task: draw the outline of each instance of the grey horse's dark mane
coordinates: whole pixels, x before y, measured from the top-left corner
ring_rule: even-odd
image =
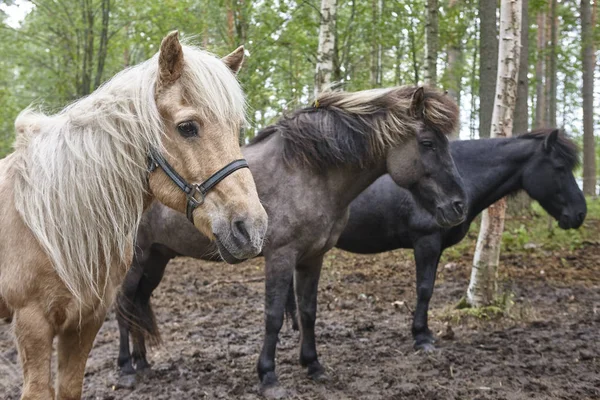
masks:
[[[303,108],[283,117],[276,123],[265,128],[250,142],[250,146],[263,141],[278,132],[283,140],[282,154],[286,165],[298,163],[321,170],[334,166],[352,165],[361,168],[372,164],[383,157],[387,149],[409,138],[414,137],[423,124],[441,135],[449,135],[457,129],[459,113],[457,105],[451,97],[441,91],[428,87],[422,87],[422,108],[415,109],[413,99],[419,90],[417,86],[405,86],[386,89],[377,89],[358,92],[326,92],[318,96],[313,106]]]
[[[572,169],[578,167],[580,164],[580,158],[579,156],[580,150],[576,143],[569,138],[562,129],[559,134],[558,139],[553,149],[555,151],[563,158],[567,161],[568,166]],[[556,129],[545,128],[541,128],[517,136],[518,138],[536,140],[544,140]]]

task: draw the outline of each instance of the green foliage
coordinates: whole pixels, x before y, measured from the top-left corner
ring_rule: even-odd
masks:
[[[179,29],[183,36],[219,55],[225,55],[242,43],[247,49],[247,59],[239,77],[247,94],[251,127],[247,131],[248,138],[286,111],[311,103],[319,26],[319,0],[167,0],[159,2],[88,0],[37,0],[33,9],[16,29],[7,25],[4,11],[0,15],[0,156],[9,152],[13,136],[13,123],[18,112],[32,103],[39,104],[51,113],[87,93],[120,70],[149,58],[157,51],[161,38],[170,30]],[[373,14],[373,8],[379,1],[338,0],[337,31],[337,50],[335,60],[335,78],[344,90],[361,90],[376,86],[371,77],[375,47],[381,47],[381,87],[422,82],[424,73],[425,23],[426,0],[398,1],[383,0],[381,13]],[[463,93],[462,108],[463,121],[470,121],[471,134],[476,135],[478,79],[477,73],[478,25],[476,0],[440,1],[438,74],[441,87]],[[560,2],[558,11],[560,20],[560,44],[558,48],[559,88],[559,122],[575,135],[580,135],[580,30],[577,2]],[[547,0],[529,0],[530,73],[539,55],[535,45],[536,13],[547,8]],[[110,4],[106,54],[102,55],[102,5]],[[450,72],[448,66],[448,50],[452,47],[460,50],[460,58]],[[5,10],[13,1],[2,0],[0,9]],[[533,80],[529,90],[536,90]],[[470,129],[463,123],[463,133]]]

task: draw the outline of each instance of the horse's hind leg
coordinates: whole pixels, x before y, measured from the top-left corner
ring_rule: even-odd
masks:
[[[300,322],[301,341],[300,360],[301,365],[308,368],[308,376],[314,379],[320,378],[323,374],[324,370],[318,360],[316,348],[315,332],[314,332],[317,308],[317,295],[319,278],[323,260],[323,255],[312,260],[303,263],[297,267],[294,275],[295,287],[298,303],[298,307]]]
[[[298,331],[299,329],[297,314],[297,307],[295,294],[294,287],[294,282],[292,281],[289,288],[288,297],[286,303],[286,315],[288,319],[291,323],[292,331]]]
[[[150,368],[150,364],[147,360],[145,338],[143,332],[135,332],[132,337],[133,341],[133,350],[132,357],[137,371],[141,372],[146,370]]]
[[[35,307],[28,307],[16,310],[13,321],[15,337],[24,377],[23,388],[21,400],[43,400],[54,399],[54,390],[51,384],[51,366],[52,344],[54,332],[41,310]]]
[[[129,342],[132,321],[135,321],[135,314],[136,310],[134,304],[137,289],[143,274],[143,269],[135,260],[128,271],[120,289],[117,299],[117,318],[119,329],[120,338],[119,353],[117,363],[119,371],[121,375],[132,375],[136,373],[133,365]]]
[[[97,311],[95,316],[80,325],[64,331],[59,334],[57,353],[58,352],[58,380],[57,400],[75,400],[81,398],[85,367],[87,359],[98,331],[103,323],[106,312]]]

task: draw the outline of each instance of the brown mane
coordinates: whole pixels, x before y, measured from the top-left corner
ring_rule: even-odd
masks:
[[[362,167],[373,163],[385,155],[386,150],[415,135],[424,125],[439,134],[448,135],[455,131],[458,125],[459,110],[452,98],[439,90],[429,87],[422,87],[423,101],[421,107],[415,108],[413,100],[420,88],[415,86],[403,86],[386,89],[376,89],[357,92],[326,92],[317,97],[313,105],[296,111],[264,129],[251,141],[250,145],[258,143],[278,132],[283,139],[283,156],[286,164],[300,163],[321,170],[332,166],[351,165]]]

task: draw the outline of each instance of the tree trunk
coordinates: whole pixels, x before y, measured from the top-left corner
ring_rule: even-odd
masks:
[[[433,86],[437,85],[437,68],[438,46],[439,39],[438,34],[438,0],[427,0],[426,23],[426,61],[425,82],[430,85]]]
[[[596,176],[595,153],[595,144],[593,128],[594,108],[593,100],[595,59],[593,37],[592,14],[589,0],[581,0],[581,8],[580,12],[581,16],[582,36],[582,56],[583,66],[582,70],[583,84],[582,88],[583,106],[583,192],[587,195],[596,195]]]
[[[495,83],[498,65],[498,58],[497,19],[496,15],[497,7],[497,2],[493,0],[479,0],[480,39],[479,46],[480,61],[479,62],[480,77],[479,92],[480,103],[479,114],[479,134],[480,138],[486,138],[490,137],[490,130],[494,104]]]
[[[321,5],[321,18],[320,27],[315,80],[314,95],[315,97],[327,87],[331,82],[333,70],[333,64],[335,44],[335,39],[336,4],[336,0],[322,0]]]
[[[549,69],[548,77],[549,79],[547,84],[548,88],[548,116],[547,118],[549,127],[557,127],[556,115],[557,113],[557,52],[558,30],[557,0],[552,0],[551,4],[551,8],[549,21],[550,25],[550,36],[548,56],[548,71]]]
[[[518,78],[517,96],[514,114],[513,131],[513,135],[527,132],[529,127],[528,98],[528,69],[529,65],[528,58],[529,51],[528,46],[528,1],[522,1],[522,13],[521,46]],[[518,214],[530,208],[531,203],[531,199],[525,191],[520,191],[517,195],[508,199],[508,210],[509,214]]]
[[[477,103],[475,93],[475,89],[477,81],[477,69],[473,66],[471,73],[471,85],[470,89],[471,99],[470,122],[470,139],[476,139],[477,128],[476,123],[477,125],[476,117]],[[473,46],[472,65],[474,66],[478,65],[479,50],[478,46]]]
[[[372,0],[372,27],[371,60],[370,79],[371,87],[380,87],[381,85],[382,52],[382,45],[380,21],[382,16],[382,12],[383,0]]]
[[[455,99],[456,103],[460,105],[461,97],[461,82],[462,54],[462,50],[460,46],[460,39],[456,43],[450,44],[447,53],[448,59],[447,63],[448,73],[448,94]],[[455,132],[452,132],[451,137],[455,139],[459,138],[460,128],[460,123]]]
[[[546,30],[545,26],[546,20],[546,12],[540,11],[537,17],[538,32],[537,33],[537,57],[535,73],[536,81],[536,103],[534,123],[534,128],[541,128],[545,126],[546,115],[545,114],[546,108],[544,92],[545,60],[544,56],[545,52],[545,46],[546,42],[545,35]]]
[[[414,85],[418,85],[420,80],[419,75],[419,71],[420,67],[418,62],[417,51],[416,36],[415,27],[413,22],[413,18],[410,18],[411,24],[409,33],[409,37],[411,49],[411,53],[412,63],[414,75]]]
[[[445,83],[449,95],[460,105],[461,101],[462,77],[462,36],[463,32],[458,29],[455,29],[447,45],[447,61]],[[452,9],[457,6],[457,0],[451,0],[448,4],[448,15],[454,15],[456,11]],[[455,139],[459,138],[460,130],[460,122],[459,125],[455,132],[452,132],[451,137]],[[452,19],[451,23],[455,24],[459,22]]]
[[[522,1],[522,14],[521,47],[518,78],[517,96],[514,114],[513,130],[513,134],[526,133],[529,127],[528,98],[528,70],[529,64],[528,57],[529,53],[528,30],[529,23],[528,16],[528,1]]]
[[[109,30],[110,10],[110,0],[102,0],[101,5],[102,20],[101,25],[100,40],[98,54],[96,76],[95,75],[94,88],[99,87],[102,82],[102,77],[104,69],[104,66],[107,55],[107,50],[109,35],[108,28]]]
[[[491,125],[491,137],[506,137],[512,135],[513,115],[516,101],[520,54],[521,16],[522,0],[501,0],[500,29],[501,38],[499,46],[498,63],[498,72],[496,82],[496,92]],[[474,258],[470,284],[467,293],[467,299],[470,305],[478,307],[492,304],[495,298],[497,289],[497,272],[504,221],[506,202],[502,199],[483,212],[482,221]]]

